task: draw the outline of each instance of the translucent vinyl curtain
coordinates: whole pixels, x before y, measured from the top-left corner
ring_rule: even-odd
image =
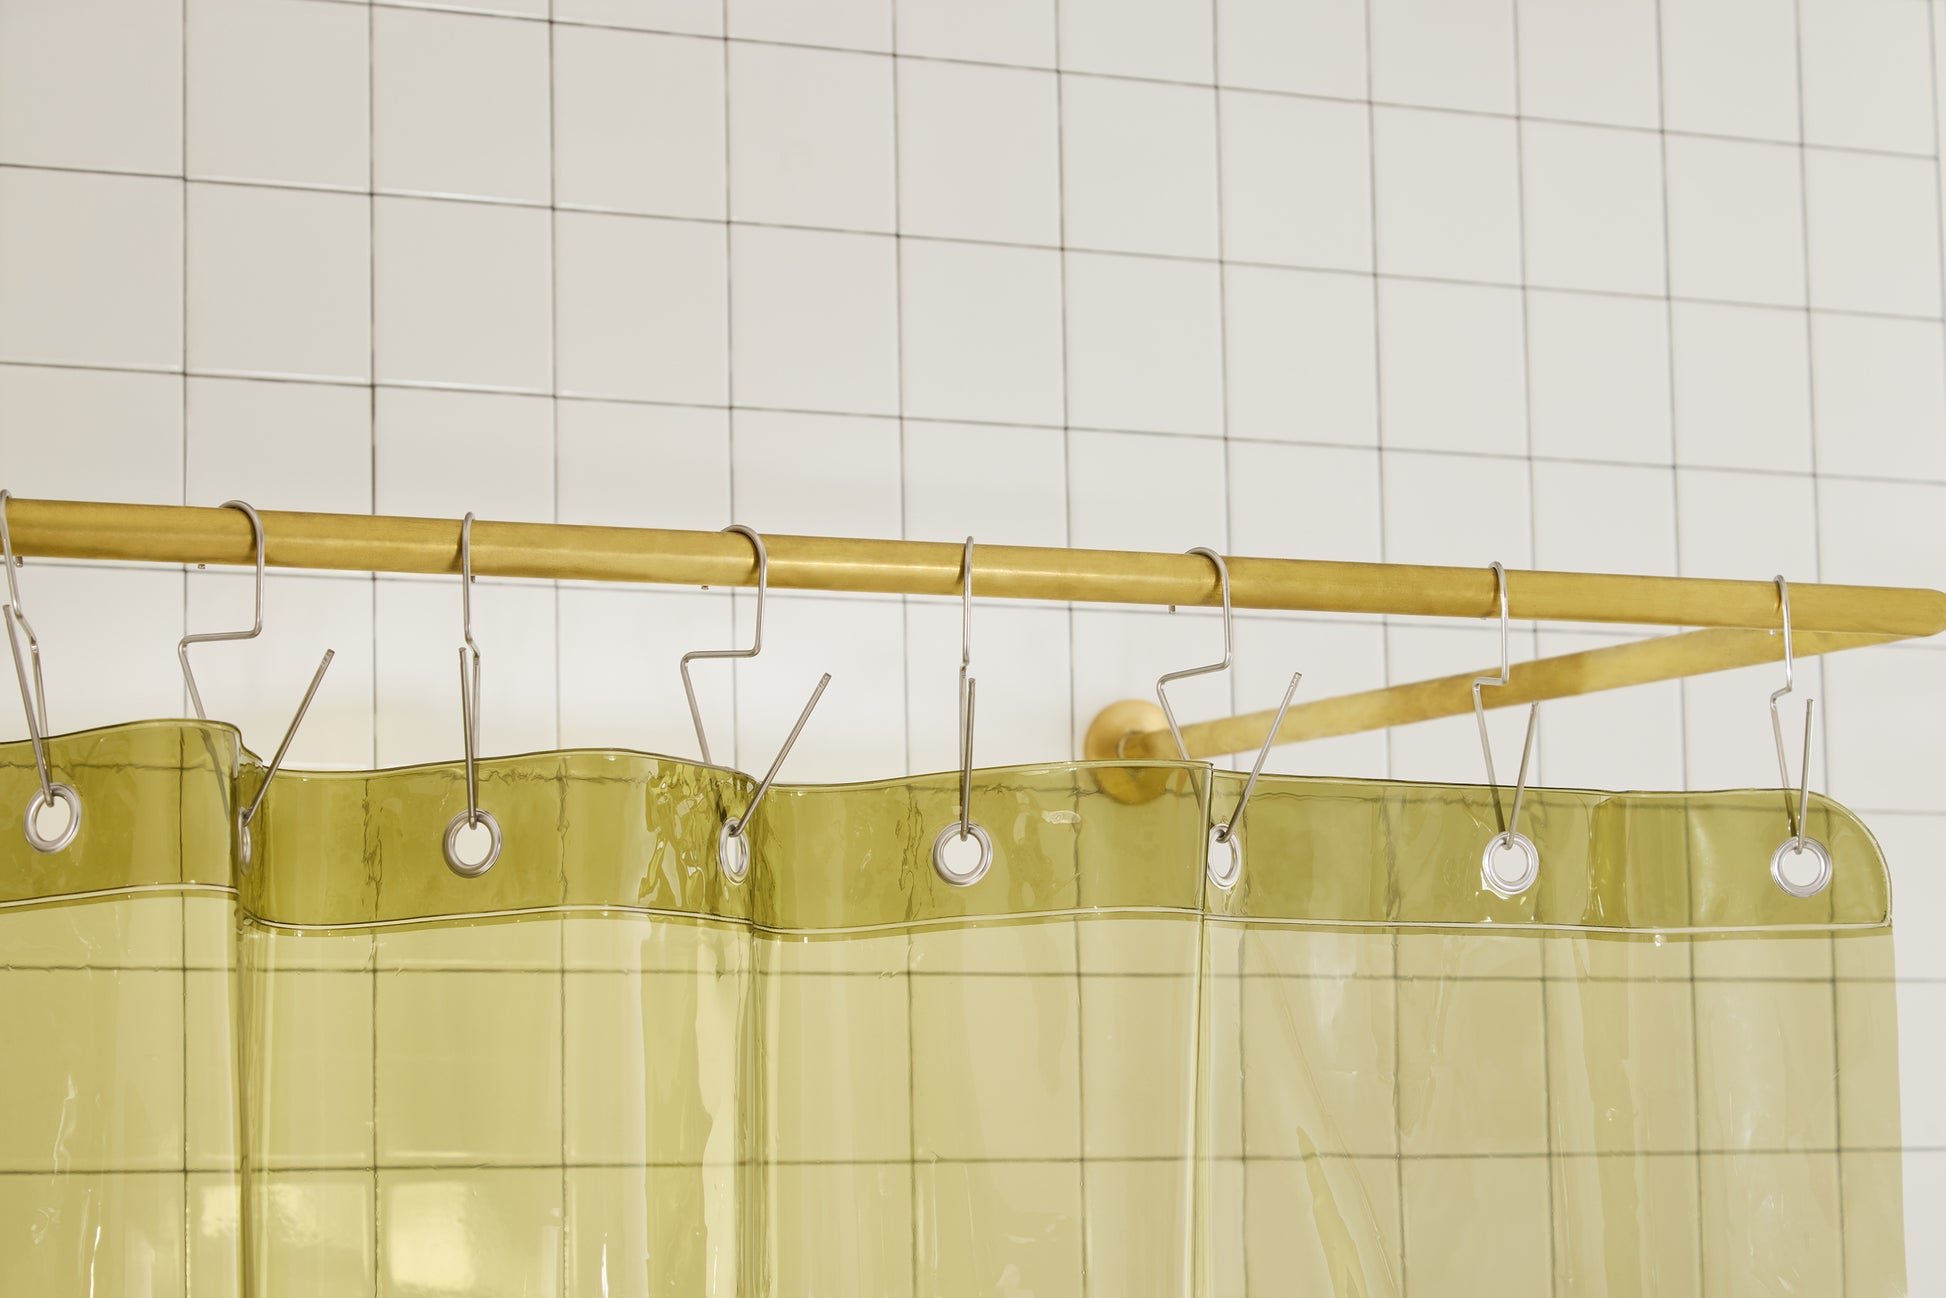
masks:
[[[1867,830],[1837,805],[1815,801],[1807,824],[1836,860],[1833,885],[1810,900],[1785,895],[1767,873],[1786,824],[1781,795],[1530,792],[1521,825],[1540,848],[1540,883],[1510,900],[1481,889],[1478,854],[1498,826],[1489,792],[1469,787],[1266,777],[1242,822],[1240,879],[1225,890],[1206,879],[1209,827],[1235,804],[1240,781],[1196,764],[1068,764],[976,772],[971,811],[996,843],[991,873],[965,888],[937,876],[928,849],[958,808],[957,775],[772,791],[753,823],[750,875],[733,883],[718,869],[718,830],[752,792],[744,775],[636,753],[556,752],[485,762],[479,796],[506,831],[502,859],[477,880],[447,870],[440,836],[466,798],[459,766],[278,776],[242,861],[233,825],[262,771],[225,726],[158,721],[53,739],[54,773],[81,791],[85,819],[72,847],[47,857],[0,832],[0,1293],[11,1295],[1011,1295],[1022,1296],[1902,1294],[1905,1288],[1886,869]],[[38,779],[25,745],[0,747],[0,809],[24,807]]]

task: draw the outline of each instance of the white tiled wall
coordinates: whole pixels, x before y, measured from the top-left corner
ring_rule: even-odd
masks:
[[[1782,8],[1718,0],[1418,3],[1063,5],[628,5],[375,6],[312,0],[129,0],[79,7],[15,0],[0,9],[0,397],[8,486],[24,494],[434,514],[804,531],[1248,552],[1942,584],[1946,453],[1932,15],[1921,0]],[[523,741],[686,745],[666,659],[729,633],[728,596],[645,591],[513,592],[481,595],[520,612],[490,659],[492,729]],[[426,613],[440,583],[280,577],[266,643],[210,650],[219,705],[268,728],[308,652],[295,619],[348,652],[297,752],[314,763],[448,756],[453,726],[392,716],[452,631]],[[915,654],[926,606],[782,596],[767,658],[724,674],[719,705],[763,736],[754,694],[834,657],[841,684],[798,758],[802,775],[857,775],[937,761],[931,716],[953,653]],[[26,584],[49,638],[57,714],[76,725],[182,706],[151,650],[244,599],[227,577],[50,570]],[[1142,691],[1150,668],[1074,647],[1132,637],[1159,666],[1196,656],[1215,628],[1149,611],[1014,609],[1019,627],[981,636],[989,761],[1059,755],[1101,701]],[[1468,631],[1243,615],[1323,691],[1454,667]],[[1763,725],[1726,726],[1687,740],[1710,779],[1761,779]],[[120,582],[117,695],[86,670],[87,582]],[[1426,742],[1403,737],[1277,754],[1278,766],[1377,771]],[[1902,674],[1862,657],[1835,669],[1834,734],[1868,750],[1843,691]],[[1668,756],[1661,737],[1605,749],[1608,782]],[[1251,654],[1234,682],[1203,682],[1210,707],[1256,702]],[[1578,779],[1567,725],[1545,726],[1551,778]],[[1731,680],[1685,686],[1691,709],[1758,690]],[[1832,784],[1867,805],[1882,799],[1839,763]],[[603,735],[568,719],[642,717]],[[886,670],[847,670],[869,644]]]
[[[0,483],[21,495],[542,520],[1164,549],[1209,545],[1245,553],[1946,586],[1946,337],[1942,336],[1938,57],[1946,12],[1930,0],[997,0],[490,0],[406,5],[321,0],[0,0]],[[293,759],[316,765],[457,757],[457,583],[347,574],[273,577],[265,640],[201,650],[209,704],[267,749],[327,643],[340,652]],[[760,771],[821,669],[836,675],[786,778],[866,778],[951,764],[957,611],[952,602],[776,594],[762,659],[698,672],[719,754]],[[675,657],[750,633],[748,595],[483,582],[475,602],[490,750],[598,743],[692,752]],[[1825,700],[1815,778],[1882,828],[1898,873],[1905,974],[1942,980],[1927,933],[1946,920],[1946,650],[1926,644],[1855,653],[1803,672]],[[1096,710],[1215,648],[1210,614],[982,604],[975,625],[982,763],[1067,757]],[[173,641],[244,615],[249,585],[235,575],[34,563],[21,575],[61,729],[184,710]],[[1776,673],[1758,670],[1544,708],[1538,772],[1551,783],[1708,787],[1774,778],[1764,699]],[[1182,687],[1185,716],[1270,706],[1291,669],[1313,696],[1478,667],[1495,650],[1490,628],[1242,614],[1236,672]],[[1271,769],[1470,780],[1481,770],[1469,719],[1279,750]],[[1940,1022],[1906,1024],[1909,1094],[1946,1086]],[[1551,626],[1517,636],[1517,654],[1590,648],[1624,632]],[[1914,1187],[1946,1185],[1946,1150],[1910,1152]],[[1520,716],[1495,718],[1501,745],[1518,744]]]

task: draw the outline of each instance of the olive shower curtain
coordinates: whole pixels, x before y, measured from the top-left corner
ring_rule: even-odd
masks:
[[[739,773],[623,751],[554,752],[484,762],[479,801],[504,827],[504,855],[479,879],[447,870],[440,837],[467,797],[460,765],[276,777],[243,861],[234,827],[263,770],[222,725],[155,721],[53,738],[53,775],[80,791],[85,819],[71,847],[46,857],[0,832],[0,1293],[42,1295],[1016,1295],[1025,1296],[1882,1294],[1904,1292],[1887,874],[1871,835],[1843,808],[1815,800],[1807,827],[1832,849],[1835,881],[1808,900],[1775,888],[1766,865],[1786,826],[1782,795],[1529,792],[1522,826],[1540,848],[1540,883],[1512,899],[1481,888],[1478,853],[1498,828],[1490,792],[1469,787],[1265,777],[1241,825],[1241,877],[1227,890],[1208,881],[1209,827],[1235,804],[1241,781],[1198,764],[1067,764],[975,772],[970,808],[996,846],[991,872],[961,888],[934,872],[930,843],[958,810],[958,775],[771,791],[751,827],[751,870],[739,883],[718,868],[718,831],[753,791]],[[13,818],[39,783],[28,747],[0,746],[0,811]]]

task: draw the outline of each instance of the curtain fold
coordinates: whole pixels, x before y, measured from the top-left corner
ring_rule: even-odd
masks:
[[[1897,1074],[1887,871],[1869,832],[1843,807],[1815,798],[1807,824],[1836,863],[1830,888],[1801,900],[1772,885],[1768,860],[1787,832],[1783,794],[1528,792],[1521,827],[1540,850],[1539,883],[1508,899],[1481,886],[1480,851],[1501,827],[1492,791],[1471,787],[1265,776],[1240,824],[1238,882],[1209,882],[1210,827],[1234,808],[1242,779],[1195,763],[1064,764],[974,772],[971,810],[996,847],[990,873],[962,888],[934,872],[931,842],[959,813],[957,772],[868,784],[773,787],[752,824],[750,874],[735,883],[718,867],[718,831],[753,792],[746,775],[616,750],[541,753],[481,763],[478,795],[506,837],[494,869],[471,880],[446,869],[440,837],[467,797],[460,766],[278,775],[241,855],[234,823],[263,777],[228,726],[153,721],[53,738],[52,766],[84,799],[81,833],[64,853],[38,857],[16,833],[0,842],[0,1293],[147,1295],[824,1295],[1716,1294],[1903,1293]],[[24,807],[38,780],[26,745],[0,745],[0,808]]]

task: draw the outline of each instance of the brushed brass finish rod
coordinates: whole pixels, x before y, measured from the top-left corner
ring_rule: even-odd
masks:
[[[473,570],[481,576],[726,586],[755,585],[755,566],[748,540],[735,533],[477,521],[472,534]],[[144,562],[243,565],[253,562],[250,522],[237,511],[215,508],[22,499],[10,503],[9,520],[17,555]],[[1241,557],[1229,560],[1234,605],[1241,608],[1432,617],[1488,618],[1499,614],[1495,580],[1486,566],[1450,567]],[[1777,592],[1773,582],[1511,570],[1507,575],[1512,616],[1546,621],[1769,628],[1778,622]],[[1187,554],[979,545],[973,564],[982,598],[1212,606],[1220,600],[1214,569],[1205,559]],[[461,520],[262,511],[266,562],[273,567],[456,575]],[[961,543],[766,535],[772,588],[947,596],[959,593],[963,555]],[[1794,624],[1800,631],[1922,637],[1946,629],[1946,594],[1928,589],[1805,584],[1791,586]]]
[[[1514,664],[1508,685],[1481,694],[1486,708],[1501,708],[1698,675],[1781,660],[1783,637],[1773,632],[1715,627]],[[1283,744],[1370,731],[1470,713],[1475,670],[1440,678],[1311,701],[1288,709],[1274,743]],[[1129,700],[1106,709],[1089,737],[1089,757],[1169,760],[1177,756],[1175,743],[1152,702]],[[1183,741],[1192,759],[1254,751],[1262,745],[1277,714],[1262,711],[1182,726]],[[1795,631],[1794,655],[1799,658],[1908,638],[1902,636]],[[1111,714],[1122,719],[1122,732],[1115,735]]]

